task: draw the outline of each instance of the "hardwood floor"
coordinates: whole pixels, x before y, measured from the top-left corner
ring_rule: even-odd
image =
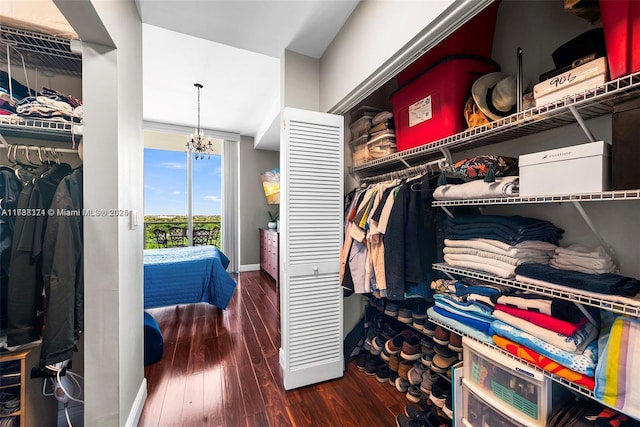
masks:
[[[204,303],[149,310],[160,326],[164,339],[164,354],[160,361],[145,368],[145,376],[148,382],[148,396],[138,426],[212,426],[216,427],[309,426],[396,426],[395,417],[408,402],[405,396],[387,383],[378,383],[374,376],[368,376],[356,368],[354,360],[349,363],[343,378],[290,391],[284,391],[278,356],[280,343],[279,302],[273,279],[262,272],[248,272],[239,274],[238,287],[226,310],[221,310]]]

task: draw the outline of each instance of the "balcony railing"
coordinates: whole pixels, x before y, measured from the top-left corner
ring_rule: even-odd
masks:
[[[187,222],[165,222],[152,221],[144,223],[145,235],[145,249],[149,249],[169,247],[179,247],[188,245],[187,226]],[[214,245],[220,248],[220,222],[204,221],[194,221],[193,226],[194,234],[199,230],[206,230],[210,233],[202,233],[202,238],[193,244],[205,244]],[[163,232],[157,237],[155,231],[157,230]]]

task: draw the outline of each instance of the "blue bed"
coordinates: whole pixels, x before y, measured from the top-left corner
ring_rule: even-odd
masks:
[[[195,246],[172,248],[152,249],[144,251],[144,309],[173,305],[206,302],[222,309],[226,307],[236,288],[236,283],[226,270],[230,260],[214,246]]]

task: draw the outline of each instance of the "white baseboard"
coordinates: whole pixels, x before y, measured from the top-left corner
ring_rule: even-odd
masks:
[[[284,370],[286,363],[284,350],[281,346],[280,348],[279,351],[279,363],[282,369]]]
[[[136,427],[140,419],[147,395],[147,381],[145,377],[143,379],[128,417],[126,421],[125,426],[130,427]]]
[[[260,271],[260,264],[247,264],[245,265],[240,265],[239,270],[239,272]]]

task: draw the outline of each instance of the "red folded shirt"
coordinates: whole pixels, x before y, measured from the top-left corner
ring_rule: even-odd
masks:
[[[496,304],[495,309],[525,320],[536,325],[567,336],[571,336],[589,320],[585,316],[577,323],[572,323],[557,319],[549,315],[532,311],[524,310],[501,304]]]

